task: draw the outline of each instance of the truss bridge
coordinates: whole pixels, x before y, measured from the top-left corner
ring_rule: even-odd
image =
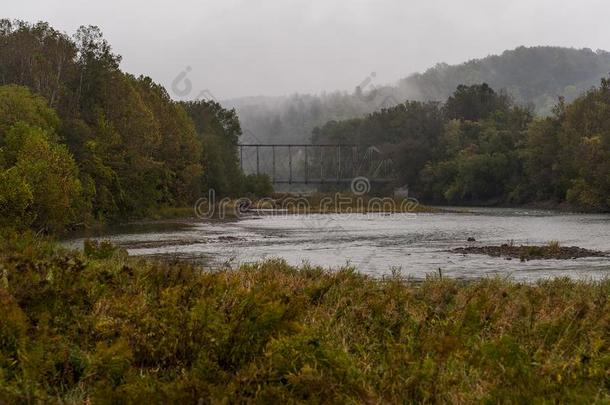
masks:
[[[348,183],[359,177],[365,177],[372,183],[387,183],[396,180],[394,164],[392,160],[375,147],[352,144],[238,144],[238,150],[241,167],[245,174],[268,175],[273,184],[309,184]]]

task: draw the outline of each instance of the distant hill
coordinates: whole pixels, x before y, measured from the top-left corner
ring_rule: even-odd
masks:
[[[507,91],[519,104],[532,104],[538,114],[548,114],[560,95],[565,97],[567,101],[571,101],[584,91],[597,84],[601,78],[608,75],[610,71],[610,53],[602,50],[579,49],[556,47],[520,47],[513,50],[506,51],[499,55],[494,55],[453,66],[441,63],[421,74],[414,74],[400,81],[396,92],[403,98],[412,98],[418,100],[435,100],[444,101],[461,84],[487,83],[494,89]]]
[[[549,114],[559,95],[571,101],[586,89],[598,84],[600,79],[610,73],[610,53],[603,50],[579,49],[556,47],[520,47],[500,54],[472,60],[458,65],[438,64],[422,73],[413,74],[401,80],[393,86],[356,88],[353,92],[336,92],[313,95],[296,94],[282,97],[249,97],[223,101],[225,107],[236,108],[244,131],[243,142],[307,142],[310,138],[312,129],[329,121],[353,118],[408,100],[430,101],[445,101],[459,84],[473,84],[485,82],[496,90],[503,90],[512,96],[517,103],[531,106],[540,115]]]

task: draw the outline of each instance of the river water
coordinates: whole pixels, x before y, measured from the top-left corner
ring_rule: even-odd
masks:
[[[610,276],[610,258],[584,258],[569,260],[534,260],[526,262],[476,255],[465,255],[448,252],[452,248],[474,245],[492,245],[512,242],[516,244],[545,244],[554,239],[565,246],[574,246],[610,252],[610,215],[568,214],[541,210],[468,208],[466,213],[461,210],[430,214],[365,214],[285,215],[249,216],[233,221],[172,221],[127,225],[93,237],[102,240],[110,240],[127,249],[130,255],[155,256],[191,260],[213,267],[231,266],[280,256],[295,266],[306,262],[312,265],[335,268],[348,264],[367,274],[382,276],[398,270],[403,276],[420,279],[441,269],[444,276],[466,279],[500,275],[519,280],[531,280],[561,276],[583,279],[600,279]],[[82,236],[65,241],[70,246],[81,247],[83,240]],[[477,242],[466,242],[469,237],[475,238]]]

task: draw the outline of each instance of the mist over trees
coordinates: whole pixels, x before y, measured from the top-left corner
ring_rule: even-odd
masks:
[[[416,89],[418,93],[414,98],[418,100],[443,100],[450,96],[459,84],[470,85],[480,83],[488,83],[494,89],[506,91],[517,104],[531,106],[538,115],[550,115],[558,97],[562,97],[568,102],[577,98],[581,93],[598,84],[601,78],[607,76],[610,71],[610,53],[604,50],[578,49],[546,46],[526,47],[521,46],[513,50],[508,50],[499,55],[494,55],[481,59],[476,59],[457,65],[439,64],[421,74],[415,74],[400,81],[398,86],[402,93],[407,94]]]
[[[486,84],[467,86],[461,84],[445,104],[411,101],[370,114],[364,118],[341,121],[333,121],[313,130],[314,142],[348,142],[375,145],[394,161],[399,179],[397,185],[408,186],[411,194],[430,202],[458,204],[520,204],[538,202],[557,204],[567,203],[573,208],[590,211],[610,211],[610,79],[602,79],[599,87],[590,90],[569,104],[560,98],[551,117],[536,117],[531,110],[520,106],[504,93],[495,91]]]
[[[236,109],[245,133],[244,140],[252,142],[309,142],[312,129],[332,120],[342,120],[361,117],[369,113],[407,101],[445,101],[459,85],[469,85],[487,83],[491,88],[504,91],[519,105],[531,107],[536,115],[550,116],[558,97],[563,97],[568,103],[596,84],[610,72],[610,53],[601,50],[579,49],[556,47],[520,47],[513,50],[456,65],[440,63],[424,72],[411,75],[401,80],[395,85],[384,85],[372,77],[363,78],[363,83],[354,83],[354,92],[334,92],[317,95],[305,95],[297,94],[281,97],[250,97],[223,101],[223,105]]]
[[[601,86],[575,97],[608,67],[608,53],[558,48],[524,48],[454,67],[440,66],[406,79],[397,87],[363,87],[354,92],[241,100],[236,113],[213,101],[174,102],[164,88],[146,76],[136,77],[119,70],[120,56],[115,54],[97,27],[82,27],[71,37],[46,24],[0,20],[0,224],[55,232],[80,224],[148,216],[160,207],[186,207],[212,188],[221,196],[267,195],[273,191],[267,177],[243,174],[239,164],[236,143],[338,142],[377,145],[395,161],[400,182],[426,201],[457,203],[521,203],[535,201],[565,202],[585,210],[609,211],[610,92],[608,79],[602,80]],[[549,115],[535,118],[548,104],[536,104],[552,94],[565,95]],[[399,95],[403,101],[414,82],[420,89],[412,101],[397,103]],[[488,84],[471,84],[473,80],[491,78]],[[443,102],[425,100],[443,97]],[[344,119],[367,114],[364,118]]]

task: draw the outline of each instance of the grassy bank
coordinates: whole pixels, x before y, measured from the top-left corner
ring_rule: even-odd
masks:
[[[607,403],[610,399],[610,281],[585,283],[563,279],[527,284],[497,280],[465,283],[434,277],[414,286],[396,277],[383,280],[370,279],[348,268],[332,272],[310,267],[293,268],[278,260],[221,272],[206,272],[186,264],[170,264],[131,258],[110,246],[88,245],[84,253],[60,251],[55,245],[35,239],[21,237],[3,241],[0,259],[0,403],[60,402],[65,403],[210,403],[243,402],[282,403],[289,401],[381,403],[422,402],[526,402]]]

